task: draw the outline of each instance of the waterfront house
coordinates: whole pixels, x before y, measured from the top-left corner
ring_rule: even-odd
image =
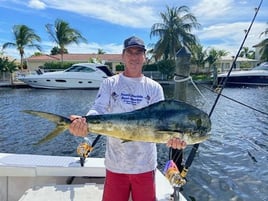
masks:
[[[66,62],[80,63],[87,62],[91,62],[93,61],[105,64],[109,66],[113,70],[111,71],[115,72],[115,66],[122,63],[122,58],[121,54],[64,54],[63,57],[63,61]],[[47,62],[60,62],[61,60],[61,54],[53,55],[43,54],[45,55],[34,56],[30,56],[32,57],[25,58],[25,60],[27,64],[27,69],[30,71],[34,71],[41,67]]]
[[[218,72],[225,72],[229,70],[232,65],[234,60],[234,56],[222,56],[216,63],[216,65]],[[256,66],[259,62],[258,60],[250,59],[242,57],[238,57],[235,64],[235,68],[232,70],[241,70],[243,68],[250,68]]]

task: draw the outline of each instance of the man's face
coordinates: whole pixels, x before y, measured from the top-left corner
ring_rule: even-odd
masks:
[[[142,68],[145,61],[145,51],[143,49],[136,47],[130,47],[132,48],[127,48],[123,53],[123,60],[125,64],[125,68],[130,71],[141,71]]]

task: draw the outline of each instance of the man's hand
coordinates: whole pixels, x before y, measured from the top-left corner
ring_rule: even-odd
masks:
[[[172,148],[175,149],[184,149],[187,145],[185,141],[183,141],[178,138],[174,138],[170,139],[167,143],[167,146]]]
[[[72,122],[70,125],[69,129],[70,133],[74,135],[75,136],[83,137],[87,136],[88,132],[88,128],[87,126],[86,119],[80,116],[75,115],[71,115],[70,118],[70,119]]]

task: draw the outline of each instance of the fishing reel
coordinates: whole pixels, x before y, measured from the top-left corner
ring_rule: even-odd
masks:
[[[164,169],[164,174],[165,176],[173,187],[182,187],[185,183],[186,185],[186,181],[185,179],[178,169],[175,163],[171,160],[169,161],[168,161]]]
[[[80,163],[83,168],[85,160],[89,155],[89,154],[93,149],[93,147],[92,147],[90,142],[88,138],[84,138],[84,141],[79,144],[77,148],[77,153],[80,157]]]

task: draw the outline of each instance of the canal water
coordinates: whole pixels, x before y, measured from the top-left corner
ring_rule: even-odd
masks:
[[[187,182],[182,192],[188,200],[205,201],[225,201],[229,200],[236,201],[268,201],[268,91],[268,87],[261,87],[257,88],[227,88],[223,90],[223,95],[236,100],[252,107],[251,109],[224,97],[220,97],[218,102],[211,117],[212,123],[212,137],[200,145],[198,151],[187,176]],[[71,114],[75,114],[84,115],[88,110],[92,104],[96,96],[97,90],[44,90],[28,88],[18,89],[0,88],[0,115],[1,119],[0,130],[0,152],[8,153],[57,155],[66,156],[76,156],[76,147],[83,139],[73,137],[67,132],[63,133],[51,141],[38,146],[34,145],[37,141],[54,128],[53,124],[41,118],[30,116],[20,111],[23,110],[39,110],[59,114],[67,117]],[[187,102],[209,113],[215,100],[217,95],[201,85],[198,86],[202,95],[191,85],[189,85],[187,96]],[[158,158],[159,168],[161,171],[168,160],[169,149],[164,145],[158,144]],[[101,137],[90,157],[103,157],[105,149],[105,138]],[[173,96],[173,85],[164,86],[166,98],[171,99]],[[187,158],[192,146],[188,146],[185,151],[185,158]],[[97,136],[93,134],[89,137],[92,141]]]

